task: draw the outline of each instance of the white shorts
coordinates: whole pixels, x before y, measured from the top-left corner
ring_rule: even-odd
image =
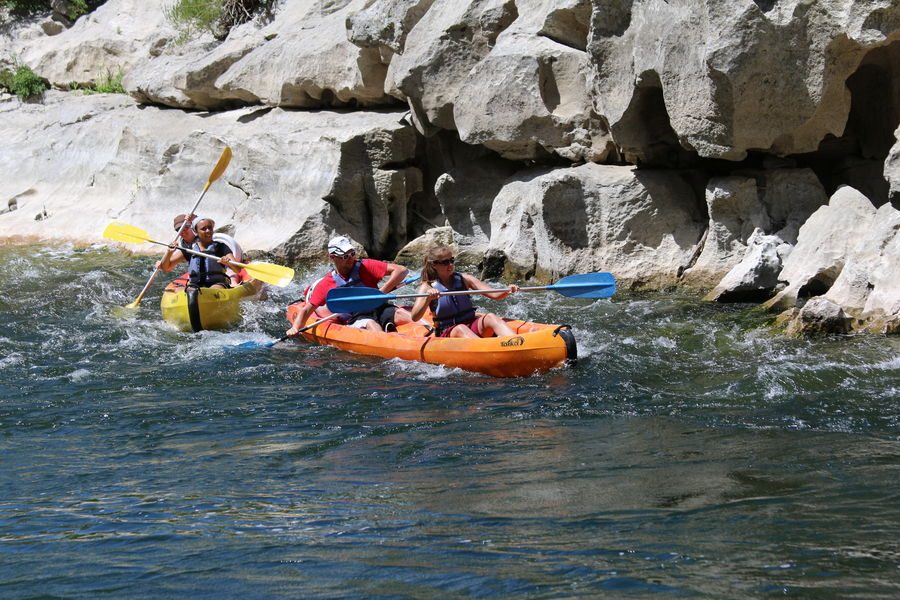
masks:
[[[367,318],[363,318],[357,320],[348,326],[353,328],[366,329],[369,322],[375,322],[374,319]]]

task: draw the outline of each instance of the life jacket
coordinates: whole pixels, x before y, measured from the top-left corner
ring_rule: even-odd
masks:
[[[443,331],[452,326],[463,323],[467,324],[476,319],[475,308],[469,295],[454,295],[452,296],[440,296],[436,301],[432,302],[430,307],[435,319],[435,326],[438,331]],[[450,290],[437,279],[431,285],[440,292],[457,291],[463,291],[467,289],[465,282],[461,274],[454,272]]]
[[[361,278],[361,274],[362,260],[357,260],[352,269],[347,279],[344,279],[335,269],[330,273],[337,287],[366,287]],[[346,323],[356,316],[368,313],[339,313],[339,319]]]
[[[230,280],[225,271],[225,267],[215,259],[202,257],[191,253],[189,263],[190,285],[194,287],[208,287],[218,284],[228,284]],[[220,242],[213,241],[204,251],[200,247],[199,242],[195,242],[191,248],[196,251],[221,257],[229,253],[228,247]]]

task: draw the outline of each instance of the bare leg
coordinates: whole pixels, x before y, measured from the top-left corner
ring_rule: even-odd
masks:
[[[492,313],[484,315],[479,325],[479,333],[483,335],[485,328],[489,327],[493,330],[496,336],[503,337],[515,335],[515,333],[506,323],[502,318]]]
[[[412,322],[411,314],[407,309],[397,307],[395,311],[394,320],[395,325],[399,326],[400,325],[407,324]]]
[[[479,337],[476,333],[472,331],[468,325],[459,324],[459,325],[454,326],[450,333],[449,337],[454,338],[477,338]]]

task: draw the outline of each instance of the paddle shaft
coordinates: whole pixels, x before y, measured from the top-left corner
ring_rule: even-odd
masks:
[[[297,330],[297,334],[304,332],[313,328],[327,321],[335,318],[339,316],[339,313],[334,313],[327,316]],[[285,335],[275,342],[274,341],[273,345],[287,340],[292,336]]]
[[[166,244],[155,240],[145,239],[146,242],[162,246],[166,246],[170,249],[166,256],[176,249],[185,252],[199,256],[214,259],[218,261],[221,257],[182,247],[180,248],[176,247],[175,244]],[[249,266],[248,264],[230,260],[229,265],[245,268]]]
[[[137,297],[129,306],[134,307],[139,306],[144,296],[148,291],[160,270],[160,266],[167,261],[179,239],[183,230],[188,224],[188,219],[186,219],[178,230],[171,244],[164,244],[168,249],[159,263],[156,267],[143,288]],[[194,213],[213,182],[221,176],[230,161],[231,155],[230,147],[226,146],[197,200],[191,209],[187,214],[189,216]]]
[[[477,290],[463,290],[457,291],[439,292],[439,296],[465,295],[474,294],[487,294],[499,292],[509,292],[511,288],[495,288],[497,289]],[[431,294],[421,293],[413,294],[395,295],[390,299],[401,299],[412,298],[429,297]],[[532,287],[520,287],[517,291],[536,291],[548,289],[553,289],[553,286],[534,286]]]

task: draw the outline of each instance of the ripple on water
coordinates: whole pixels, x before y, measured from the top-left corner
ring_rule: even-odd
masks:
[[[672,295],[584,302],[547,294],[520,294],[499,303],[480,299],[478,306],[500,314],[575,327],[580,366],[515,380],[500,380],[434,365],[361,356],[298,341],[243,353],[231,347],[245,341],[271,342],[285,331],[284,306],[300,295],[299,283],[248,306],[247,320],[235,331],[185,334],[161,323],[157,309],[163,277],[129,319],[115,319],[108,308],[132,301],[156,261],[107,248],[40,250],[1,247],[0,262],[17,281],[1,299],[5,325],[0,341],[0,434],[4,450],[0,475],[4,590],[11,597],[145,594],[149,580],[161,596],[247,595],[268,597],[405,596],[593,597],[616,590],[722,597],[753,596],[775,591],[887,597],[894,593],[900,517],[895,470],[900,458],[900,416],[896,406],[900,342],[890,337],[790,340],[763,328],[767,318],[740,307],[702,305]],[[310,280],[319,269],[299,273],[297,281]]]

